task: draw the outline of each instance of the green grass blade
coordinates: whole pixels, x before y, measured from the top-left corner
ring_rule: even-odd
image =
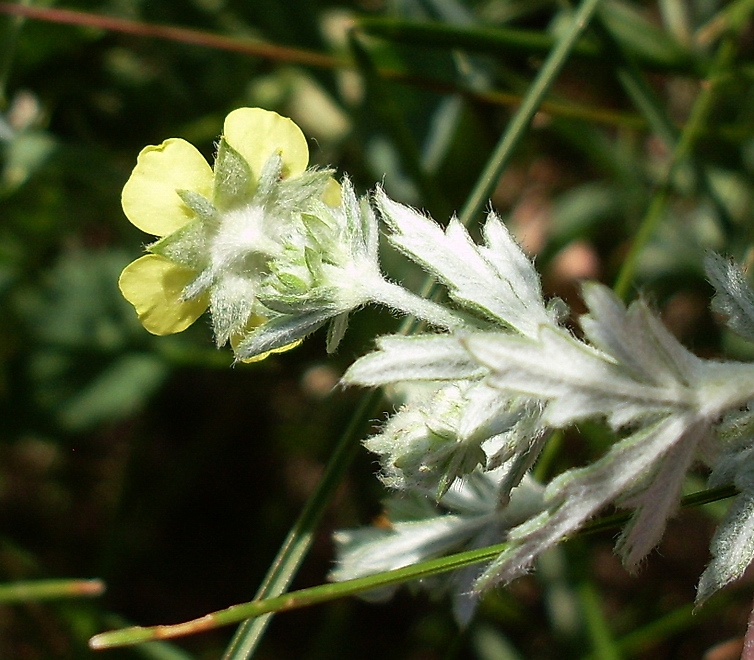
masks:
[[[392,41],[438,48],[461,48],[470,52],[506,56],[514,55],[519,57],[547,53],[553,48],[555,41],[550,35],[537,31],[511,27],[467,26],[448,25],[444,23],[424,21],[413,21],[393,18],[370,17],[359,19],[358,25],[369,35]],[[637,55],[643,67],[660,72],[669,72],[699,75],[699,65],[694,59],[691,53],[663,37],[663,33],[658,31],[651,36],[662,38],[659,45],[654,41],[643,45]],[[595,42],[579,39],[571,50],[572,56],[595,61],[604,60],[606,53]],[[624,30],[624,39],[633,38],[631,30]]]
[[[193,655],[184,650],[173,643],[164,641],[157,641],[140,645],[134,649],[134,654],[145,660],[195,660]],[[106,625],[124,627],[129,623],[122,617],[113,613],[108,613],[103,616]]]
[[[636,108],[645,119],[649,128],[663,141],[668,151],[673,152],[679,143],[679,131],[667,113],[657,94],[645,77],[634,55],[622,45],[610,27],[610,21],[605,21],[601,11],[594,25],[594,29],[605,43],[608,51],[612,52],[618,63],[615,70],[617,79]],[[712,184],[711,176],[707,168],[689,153],[686,161],[678,163],[677,174],[684,168],[692,170],[707,196],[714,205],[723,226],[729,229],[733,224],[728,211]]]
[[[665,640],[678,633],[698,626],[702,619],[709,618],[726,607],[729,601],[725,598],[718,598],[696,612],[692,604],[685,604],[615,641],[623,657],[636,657],[640,654],[647,652],[652,646]],[[603,660],[603,656],[595,651],[583,656],[580,660]]]
[[[706,129],[707,123],[717,100],[720,89],[726,80],[737,51],[736,39],[729,35],[720,44],[710,70],[710,76],[701,90],[693,106],[688,120],[672,153],[663,183],[654,194],[617,277],[614,286],[615,292],[625,300],[628,296],[641,252],[655,232],[666,210],[671,194],[674,177],[679,168],[691,156],[694,146]]]
[[[0,584],[0,603],[5,604],[20,603],[76,597],[96,597],[105,592],[105,585],[100,579],[50,579],[48,580],[34,580]]]
[[[262,585],[256,595],[257,599],[271,598],[285,592],[310,548],[314,532],[335,491],[355,456],[367,420],[371,419],[381,398],[380,392],[371,392],[365,396],[339,441],[317,487],[288,534],[269,570]],[[246,621],[239,628],[224,655],[224,660],[241,660],[251,657],[269,623],[271,614]],[[242,621],[246,617],[242,617],[232,622]]]
[[[585,621],[587,634],[593,650],[593,655],[601,660],[621,660],[623,656],[614,638],[602,607],[601,599],[593,583],[587,580],[580,585],[578,590]]]
[[[476,186],[472,191],[459,217],[467,227],[487,202],[503,171],[509,162],[518,144],[525,134],[542,102],[596,11],[602,0],[584,0],[575,13],[570,25],[547,58],[540,71],[522,101],[521,105],[514,115],[494,151]]]
[[[450,217],[452,210],[433,177],[428,174],[422,162],[420,149],[415,137],[407,125],[396,102],[394,90],[388,88],[366,47],[362,44],[355,31],[350,31],[348,40],[354,63],[362,76],[371,100],[370,106],[379,117],[392,139],[393,144],[400,155],[403,166],[417,187],[430,213],[435,217],[443,219]]]
[[[18,37],[22,27],[24,20],[22,16],[13,16],[8,18],[0,23],[0,34],[2,34],[0,52],[0,109],[5,110],[8,102],[7,93],[7,86],[15,54]],[[31,4],[31,0],[22,0],[18,5],[25,7]]]
[[[321,585],[288,593],[283,595],[236,605],[184,623],[149,627],[137,626],[98,634],[90,640],[90,647],[94,649],[112,648],[193,634],[238,622],[251,617],[263,617],[273,612],[282,612],[310,606],[388,586],[440,574],[491,559],[504,550],[507,544],[500,544],[486,548],[468,551],[373,575],[337,583]]]

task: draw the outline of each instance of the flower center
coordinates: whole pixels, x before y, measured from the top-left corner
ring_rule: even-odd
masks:
[[[230,268],[236,270],[240,266],[244,271],[251,265],[259,266],[268,257],[274,256],[280,249],[275,236],[271,235],[273,228],[271,219],[263,206],[252,204],[223,213],[217,232],[212,240],[210,252],[213,269],[217,272]]]

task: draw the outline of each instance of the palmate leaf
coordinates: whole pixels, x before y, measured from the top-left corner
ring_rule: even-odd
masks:
[[[375,196],[378,209],[392,233],[387,236],[390,243],[429,272],[448,288],[449,295],[456,302],[485,318],[491,319],[526,336],[534,336],[539,326],[545,324],[557,324],[559,316],[555,310],[546,306],[543,299],[539,277],[532,264],[496,215],[489,214],[482,230],[485,246],[475,245],[464,226],[455,218],[451,219],[445,231],[435,222],[412,209],[391,200],[379,188]]]
[[[612,292],[604,286],[595,283],[584,286],[584,298],[590,312],[581,319],[585,335],[594,342],[590,344],[576,338],[565,329],[543,326],[536,339],[502,333],[476,333],[461,338],[461,342],[478,361],[490,370],[489,383],[495,387],[547,401],[546,420],[552,426],[563,427],[582,419],[600,415],[605,416],[614,428],[620,428],[657,413],[693,409],[696,403],[696,383],[701,375],[703,362],[683,348],[651,313],[644,302],[637,301],[627,311]]]
[[[616,444],[608,454],[595,463],[585,468],[569,470],[547,486],[545,496],[549,509],[510,531],[508,539],[511,544],[485,571],[474,586],[478,590],[483,590],[500,582],[509,582],[525,573],[540,554],[574,532],[604,507],[629,489],[677,444],[682,443],[695,447],[705,436],[705,430],[692,415],[669,415],[645,427]],[[650,550],[660,540],[658,535],[653,540]]]
[[[635,510],[616,547],[628,568],[634,568],[660,540],[668,517],[676,511],[685,474],[696,458],[714,458],[719,440],[714,432],[721,415],[746,403],[754,392],[754,371],[751,365],[700,360],[683,347],[641,300],[626,309],[614,294],[600,284],[588,284],[583,290],[589,313],[580,319],[587,343],[560,328],[542,327],[536,339],[501,333],[476,333],[460,338],[471,354],[491,371],[486,381],[493,387],[541,400],[546,406],[542,422],[559,428],[593,416],[605,418],[616,431],[630,426],[632,432],[593,465],[565,472],[547,487],[547,511],[510,532],[512,544],[484,574],[477,585],[480,590],[498,581],[508,581],[523,573],[543,550],[580,528],[593,515],[609,503]],[[730,533],[739,536],[745,525],[741,524]]]

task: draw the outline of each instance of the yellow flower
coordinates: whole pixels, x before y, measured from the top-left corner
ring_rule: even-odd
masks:
[[[154,335],[166,335],[183,331],[210,307],[219,345],[265,320],[255,306],[255,282],[251,265],[264,266],[264,258],[249,254],[274,248],[275,237],[264,233],[265,227],[273,227],[275,232],[282,232],[286,213],[294,215],[305,201],[301,194],[278,211],[270,200],[287,199],[279,193],[270,192],[282,181],[299,177],[306,171],[308,156],[307,140],[294,122],[275,113],[258,108],[240,108],[226,116],[214,170],[191,144],[179,138],[171,138],[157,146],[148,146],[139,154],[136,166],[122,191],[122,207],[129,221],[141,230],[160,239],[148,248],[150,253],[129,264],[120,275],[119,284],[122,294],[134,307],[143,326]],[[337,194],[320,173],[316,181],[325,181],[308,189],[318,192],[317,197],[328,202],[335,201]]]

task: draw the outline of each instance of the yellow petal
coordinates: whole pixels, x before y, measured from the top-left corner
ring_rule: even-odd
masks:
[[[206,296],[186,301],[181,301],[181,295],[185,287],[196,275],[195,271],[175,265],[167,259],[158,255],[150,254],[138,259],[127,266],[123,271],[119,279],[119,286],[123,295],[135,308],[140,321],[149,332],[156,335],[167,335],[183,331],[188,327],[207,309],[208,301]]]
[[[240,360],[242,362],[247,363],[251,363],[261,361],[265,359],[273,353],[278,353],[285,352],[294,348],[295,348],[302,343],[302,340],[297,340],[297,341],[282,347],[268,351],[252,357]]]
[[[123,209],[130,222],[147,233],[162,237],[174,232],[192,219],[193,214],[177,194],[176,190],[190,190],[211,199],[213,180],[213,173],[208,163],[195,147],[181,138],[170,138],[159,145],[145,147],[138,156],[137,164],[123,189],[122,196]]]
[[[322,201],[326,204],[332,207],[337,207],[341,205],[342,201],[341,186],[334,178],[330,178],[326,186],[322,195]]]
[[[291,120],[276,113],[259,108],[240,108],[233,111],[226,117],[224,125],[224,138],[248,162],[254,180],[258,181],[262,169],[269,156],[280,151],[283,165],[283,176],[287,177],[299,175],[306,170],[309,155],[306,139],[297,125]]]

